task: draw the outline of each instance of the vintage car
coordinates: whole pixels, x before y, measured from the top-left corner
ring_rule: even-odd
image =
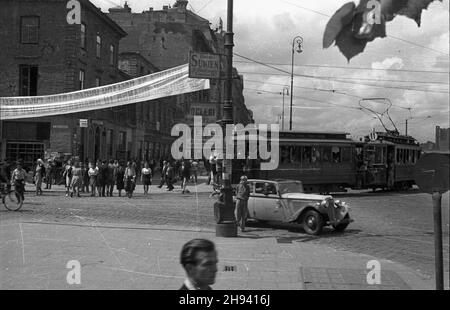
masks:
[[[324,226],[330,225],[337,231],[344,231],[353,220],[350,218],[349,209],[345,202],[334,200],[332,196],[328,195],[322,195],[308,194],[304,193],[302,182],[298,181],[283,180],[273,181],[249,179],[249,183],[251,191],[248,203],[249,217],[260,221],[273,221],[295,223],[302,225],[306,233],[313,235],[317,235],[321,233]]]

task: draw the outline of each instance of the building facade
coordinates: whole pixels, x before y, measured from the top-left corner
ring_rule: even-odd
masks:
[[[224,33],[222,29],[212,30],[209,21],[203,18],[187,9],[188,1],[184,0],[177,0],[173,6],[165,6],[160,10],[151,9],[140,13],[134,13],[128,5],[109,9],[109,16],[129,34],[121,41],[120,52],[138,52],[145,58],[162,70],[187,64],[190,51],[220,54],[224,55]],[[177,96],[176,101],[175,122],[193,125],[194,116],[202,116],[204,124],[219,122],[222,118],[222,108],[225,86],[224,80],[211,80],[211,90],[203,91]],[[235,122],[246,125],[253,122],[252,113],[246,108],[243,93],[243,79],[235,70],[234,74],[235,78],[233,84],[233,101]]]
[[[436,130],[435,139],[436,139],[435,144],[436,150],[441,151],[447,151],[447,153],[450,149],[450,128],[441,128],[438,126],[436,126]]]
[[[143,71],[119,70],[119,57],[122,68],[130,60],[130,55],[119,55],[119,42],[127,35],[124,30],[99,9],[87,0],[78,0],[81,4],[81,24],[70,25],[67,21],[67,0],[2,0],[0,15],[0,41],[6,42],[0,55],[0,97],[27,96],[41,96],[71,92],[118,82],[157,71],[156,67],[141,57]],[[21,159],[29,166],[38,158],[58,157],[63,158],[77,157],[82,160],[92,160],[114,158],[125,160],[132,158],[143,159],[145,155],[159,157],[166,153],[170,140],[166,137],[171,125],[170,112],[163,114],[164,122],[160,120],[162,107],[166,104],[163,100],[141,104],[134,104],[108,109],[46,117],[23,119],[11,121],[0,121],[0,157],[14,160]],[[88,120],[88,127],[80,127],[80,120]],[[164,140],[160,138],[162,131],[165,135]],[[145,122],[146,118],[153,121]],[[158,142],[153,144],[151,139]]]

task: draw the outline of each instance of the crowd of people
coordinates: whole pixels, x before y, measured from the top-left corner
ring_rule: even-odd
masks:
[[[127,197],[131,198],[139,181],[143,188],[144,195],[149,195],[155,173],[159,174],[161,180],[158,187],[162,188],[165,184],[167,191],[173,191],[176,183],[180,182],[182,193],[189,193],[188,183],[197,184],[199,173],[199,160],[162,160],[159,164],[154,161],[147,161],[142,164],[138,161],[132,160],[127,162],[116,160],[81,161],[74,159],[69,159],[65,162],[59,162],[49,159],[45,163],[42,159],[38,159],[33,167],[24,167],[22,162],[1,161],[1,167],[0,171],[4,183],[10,184],[13,171],[19,166],[24,168],[23,179],[24,184],[30,174],[32,174],[32,181],[35,186],[36,195],[42,195],[45,189],[51,190],[53,185],[64,185],[66,197],[81,197],[82,193],[88,194],[92,197],[113,197],[115,190],[120,198],[124,193]],[[210,170],[209,160],[206,160],[204,165],[209,176],[208,183],[219,182],[221,178],[218,172],[222,169],[216,169],[216,162]]]

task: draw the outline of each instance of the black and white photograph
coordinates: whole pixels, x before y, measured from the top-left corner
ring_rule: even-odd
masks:
[[[449,291],[449,188],[450,138],[449,93],[449,0],[0,0],[0,290],[116,291],[174,291],[172,305],[212,309],[241,305],[268,308],[278,305],[277,291]],[[188,290],[210,291],[195,294]]]

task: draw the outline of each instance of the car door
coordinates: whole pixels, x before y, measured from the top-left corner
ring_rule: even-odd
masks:
[[[257,219],[268,221],[283,221],[284,215],[280,202],[280,198],[277,191],[276,183],[270,182],[255,182],[253,198],[253,209]]]

